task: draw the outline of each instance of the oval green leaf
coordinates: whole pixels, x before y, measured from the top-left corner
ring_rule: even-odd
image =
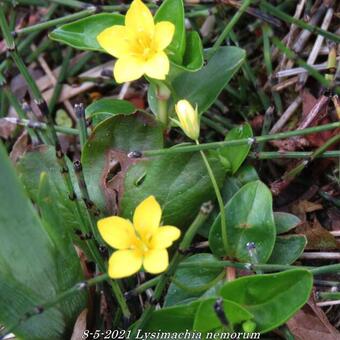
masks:
[[[193,328],[195,330],[203,333],[223,327],[215,311],[214,306],[216,302],[217,298],[211,298],[202,301],[198,307],[196,312],[195,317]],[[253,318],[253,314],[239,304],[229,300],[223,299],[223,309],[226,317],[231,326],[234,326],[244,321],[249,320]]]
[[[128,115],[134,113],[136,110],[135,106],[131,102],[124,100],[104,98],[96,101],[91,104],[85,109],[86,117],[92,119],[92,124],[95,126],[105,119],[119,114],[123,114]]]
[[[301,222],[301,220],[296,216],[292,214],[284,212],[274,212],[274,219],[276,227],[276,230],[277,234],[281,234],[285,233],[298,226]]]
[[[256,246],[258,259],[260,263],[265,263],[269,258],[274,246],[276,233],[272,209],[272,196],[270,190],[261,181],[254,181],[243,186],[230,200],[225,207],[228,244],[228,254],[225,253],[222,241],[220,215],[216,219],[211,229],[209,236],[209,244],[212,251],[216,256],[223,256],[227,255],[240,261],[247,262],[252,262],[247,250],[247,242],[254,242]]]
[[[237,47],[227,46],[229,47],[221,47],[209,61],[207,65],[197,72],[183,72],[171,82],[174,90],[173,96],[178,100],[184,98],[190,101],[193,105],[197,105],[199,113],[205,112],[214,102],[217,97],[240,67],[245,59],[245,51]]]
[[[302,254],[307,243],[307,238],[303,235],[290,235],[286,236],[278,236],[276,239],[275,245],[272,253],[267,263],[274,264],[279,264],[288,265],[296,261],[300,256]]]
[[[99,14],[93,15],[61,26],[52,31],[48,36],[53,40],[58,41],[66,44],[78,49],[85,50],[92,50],[105,52],[100,46],[97,41],[97,35],[105,29],[114,25],[124,25],[124,16],[119,14],[107,13],[101,13]]]
[[[175,30],[172,42],[166,49],[171,60],[181,65],[186,44],[185,37],[186,39],[185,33],[184,10],[183,0],[165,0],[162,4],[157,11],[155,15],[155,22],[168,21],[173,23],[175,27]]]
[[[120,206],[121,215],[127,218],[131,218],[136,207],[140,202],[150,195],[154,195],[161,205],[163,212],[163,223],[177,226],[178,227],[188,227],[200,209],[201,204],[215,197],[212,185],[204,164],[199,153],[188,153],[184,154],[167,154],[162,156],[145,159],[131,166],[126,174],[124,183],[123,196]],[[225,174],[219,160],[212,156],[208,156],[219,186],[222,184]]]
[[[165,298],[164,306],[166,307],[181,303],[185,303],[202,295],[211,287],[216,284],[216,282],[224,271],[219,268],[200,268],[198,271],[196,267],[194,268],[180,268],[176,271]],[[186,264],[201,262],[201,261],[210,262],[219,262],[213,255],[209,254],[201,253],[189,257],[181,262]]]
[[[90,197],[100,210],[110,212],[118,208],[111,205],[117,202],[118,197],[121,193],[119,188],[122,188],[124,176],[127,169],[136,160],[126,157],[129,152],[136,151],[140,152],[144,150],[163,147],[163,129],[151,116],[143,113],[138,112],[132,115],[118,115],[105,120],[97,126],[89,137],[83,149],[82,158],[83,169]],[[111,190],[110,185],[114,176],[118,186]]]
[[[226,284],[221,289],[221,296],[226,299],[233,301],[243,306],[254,315],[254,320],[257,325],[256,331],[263,333],[267,332],[281,325],[291,318],[308,300],[310,295],[313,283],[312,275],[309,271],[301,269],[295,269],[279,273],[249,276],[240,278]]]
[[[240,167],[246,158],[249,152],[251,147],[251,143],[243,145],[235,146],[229,146],[218,149],[221,159],[222,163],[227,163],[232,174],[234,174]],[[237,139],[252,138],[253,134],[250,124],[246,123],[246,124],[236,127],[229,131],[224,141],[239,140]]]

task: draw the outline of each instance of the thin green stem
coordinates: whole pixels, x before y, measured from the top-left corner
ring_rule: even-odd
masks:
[[[53,112],[57,104],[62,90],[63,84],[63,82],[66,78],[69,65],[71,57],[73,52],[71,47],[67,47],[66,51],[66,55],[64,56],[63,60],[57,80],[57,84],[55,86],[53,91],[52,96],[48,104],[49,110]]]
[[[281,152],[251,152],[248,156],[249,158],[256,159],[262,159],[260,160],[269,159],[292,159],[290,158],[297,159],[310,159],[310,158],[313,154],[313,152],[288,152],[285,151]],[[333,158],[340,157],[340,152],[339,150],[335,150],[333,151],[327,151],[319,155],[315,156],[315,158]]]
[[[13,107],[20,118],[23,119],[27,118],[26,112],[23,110],[22,106],[19,102],[17,98],[10,90],[6,85],[3,89],[4,94],[6,95],[10,103]],[[33,143],[38,140],[39,136],[36,131],[29,127],[27,127],[27,131],[33,142]]]
[[[16,35],[20,35],[39,31],[61,24],[64,24],[68,22],[74,21],[78,19],[86,17],[94,13],[95,12],[95,8],[91,8],[69,15],[63,17],[42,22],[35,25],[30,26],[17,30],[14,32]]]
[[[340,36],[322,29],[317,26],[314,26],[309,24],[302,20],[297,19],[287,14],[276,7],[272,5],[266,1],[261,1],[261,8],[280,19],[291,24],[294,24],[299,27],[307,30],[318,35],[324,36],[324,37],[337,43],[340,43]]]
[[[325,142],[322,146],[318,148],[311,154],[310,158],[301,162],[295,167],[283,176],[283,178],[291,181],[293,179],[301,173],[306,166],[316,158],[323,154],[329,147],[336,143],[340,140],[340,134],[337,134]]]
[[[220,215],[221,227],[222,238],[225,254],[227,254],[228,248],[227,232],[226,221],[225,209],[223,199],[218,185],[213,171],[205,154],[201,149],[200,153],[206,167],[209,176],[213,186],[218,203],[220,211]],[[197,139],[195,144],[199,145],[199,141]]]
[[[208,52],[207,59],[209,60],[215,53],[225,40],[242,15],[250,5],[252,1],[253,0],[245,0],[240,8],[238,9],[236,13],[228,23],[212,47]]]
[[[76,104],[74,108],[76,113],[77,119],[77,125],[79,133],[80,139],[81,150],[83,150],[83,148],[87,140],[88,135],[87,130],[86,120],[85,115],[85,109],[83,105],[84,104]]]
[[[320,299],[325,300],[340,300],[340,292],[319,292],[318,295],[320,298]]]
[[[132,296],[135,296],[142,293],[148,289],[153,287],[157,285],[161,278],[161,276],[157,276],[141,284],[132,290],[124,294],[128,298]]]
[[[63,179],[66,187],[69,193],[69,197],[75,204],[75,209],[80,228],[82,232],[88,232],[88,224],[83,215],[78,198],[74,190],[73,182],[71,178],[67,161],[60,145],[54,125],[52,114],[42,96],[41,92],[28,71],[28,69],[15,49],[15,45],[11,47],[11,40],[6,40],[6,44],[12,48],[9,51],[11,56],[25,80],[36,103],[44,116],[47,120],[47,125],[55,147],[57,160],[60,167]],[[90,253],[101,271],[106,273],[106,268],[102,258],[93,239],[85,241]],[[130,313],[122,292],[117,282],[112,280],[112,289],[125,317],[130,318]],[[9,37],[11,36],[8,25],[6,21],[3,9],[3,5],[0,5],[0,26],[5,39],[10,39]]]
[[[40,130],[47,131],[48,127],[46,123],[38,121],[34,121],[26,119],[21,119],[10,117],[5,117],[6,120],[11,123],[24,126],[28,128],[30,128],[34,130]],[[59,133],[63,133],[65,134],[77,136],[79,135],[79,131],[77,129],[55,125],[54,124],[54,129]]]
[[[201,144],[197,145],[193,145],[181,146],[170,148],[144,151],[142,155],[146,157],[157,156],[167,154],[175,154],[180,153],[195,152],[203,150],[210,150],[228,146],[232,146],[250,144],[268,142],[266,141],[285,139],[296,136],[306,135],[329,130],[335,129],[340,127],[340,122],[333,123],[327,124],[304,129],[282,132],[276,134],[266,135],[259,136],[251,138],[245,138],[237,140],[214,142]]]
[[[207,204],[203,204],[198,214],[195,219],[186,232],[181,242],[177,251],[172,259],[167,271],[159,277],[157,285],[154,292],[152,304],[149,305],[144,311],[140,318],[135,324],[131,332],[130,337],[131,339],[135,339],[138,330],[143,328],[143,327],[148,320],[155,308],[156,303],[159,301],[166,286],[170,278],[176,270],[179,264],[183,259],[190,246],[192,241],[196,234],[198,230],[206,220],[210,213],[212,208],[210,204],[206,203]]]
[[[47,310],[68,298],[73,295],[80,292],[85,289],[107,280],[109,279],[108,274],[103,274],[82,282],[77,283],[72,287],[65,291],[57,295],[51,299],[36,306],[21,316],[16,323],[6,329],[6,334],[14,332],[17,327],[22,323],[34,316],[46,311]]]

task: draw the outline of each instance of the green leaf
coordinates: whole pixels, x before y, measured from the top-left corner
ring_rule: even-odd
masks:
[[[293,229],[301,223],[301,220],[296,216],[292,214],[283,212],[274,212],[274,219],[276,227],[276,230],[277,234],[282,234],[287,232]]]
[[[181,303],[185,303],[200,296],[212,286],[215,285],[220,276],[225,271],[218,268],[205,268],[203,267],[198,270],[195,268],[180,268],[176,271],[165,298],[164,306],[166,307]],[[189,257],[181,262],[187,264],[201,262],[201,261],[210,262],[219,262],[213,255],[209,254],[201,253]]]
[[[131,218],[135,208],[140,202],[150,195],[154,195],[163,208],[163,223],[177,226],[178,227],[188,227],[198,212],[202,203],[214,198],[215,194],[204,164],[199,153],[187,153],[186,154],[176,155],[170,154],[143,160],[130,167],[126,175],[124,183],[123,196],[120,207],[121,214],[127,218]],[[221,184],[225,174],[219,161],[213,157],[208,157],[219,185]]]
[[[146,325],[144,326],[143,331],[152,331],[156,332],[160,330],[170,332],[178,332],[188,330],[192,330],[196,311],[201,301],[195,301],[185,305],[181,305],[164,308],[161,309],[152,313]]]
[[[220,321],[215,311],[214,306],[216,302],[217,298],[210,298],[212,299],[203,300],[200,304],[195,315],[195,318],[193,328],[196,332],[197,331],[204,333],[218,328],[223,326]],[[239,324],[243,321],[249,320],[253,318],[253,314],[243,307],[235,302],[223,299],[223,309],[228,321],[233,326]]]
[[[113,99],[104,98],[96,101],[91,104],[86,108],[85,112],[87,117],[92,119],[92,124],[95,126],[105,119],[119,114],[124,114],[128,115],[134,113],[136,110],[135,106],[130,102],[125,100]]]
[[[183,1],[181,0],[165,0],[159,8],[156,13],[154,19],[156,23],[163,21],[168,21],[173,23],[175,27],[175,32],[171,43],[166,49],[171,60],[181,65],[186,45],[185,36],[184,8]]]
[[[20,160],[17,166],[17,169],[20,175],[20,178],[30,198],[37,204],[39,200],[39,186],[41,175],[42,173],[46,173],[49,179],[51,194],[54,198],[53,208],[64,222],[63,224],[65,228],[70,234],[75,235],[74,230],[79,228],[81,222],[78,220],[76,208],[74,202],[69,199],[69,192],[68,192],[55,155],[55,151],[54,147],[44,145],[32,150],[31,152],[27,152]],[[76,178],[71,161],[67,160],[69,171],[76,194],[79,198],[80,194]],[[83,206],[83,212],[85,215],[85,209]]]
[[[61,26],[52,31],[48,36],[52,39],[64,43],[78,49],[85,50],[92,50],[105,52],[98,43],[96,38],[103,30],[114,25],[124,25],[124,16],[119,14],[107,13],[99,13]]]
[[[286,236],[278,236],[276,239],[275,245],[272,253],[267,263],[274,264],[280,264],[287,265],[292,263],[296,261],[300,256],[304,250],[307,243],[306,237],[302,235],[290,235]]]
[[[0,215],[0,324],[10,327],[18,321],[26,312],[30,311],[36,306],[46,302],[83,279],[81,272],[79,260],[69,240],[61,240],[62,235],[51,232],[50,228],[42,224],[32,204],[25,194],[23,189],[18,180],[2,145],[0,145],[0,166],[1,170],[0,183],[0,198],[1,202]],[[75,320],[80,312],[85,306],[85,294],[79,294],[50,308],[43,313],[21,322],[14,332],[19,338],[40,340],[51,339],[62,339],[69,338],[72,331]],[[66,253],[68,258],[65,263]]]
[[[295,314],[307,301],[310,295],[313,283],[312,275],[309,271],[301,269],[295,269],[279,273],[258,275],[243,277],[227,283],[221,290],[221,296],[226,299],[233,301],[243,306],[254,315],[254,320],[257,325],[256,332],[267,332],[283,324]]]
[[[218,150],[223,164],[225,159],[232,174],[233,174],[239,169],[243,162],[246,158],[251,148],[251,143],[243,145],[235,146],[229,146],[221,148]],[[252,138],[253,134],[250,124],[246,123],[246,124],[236,127],[229,131],[224,141],[239,140],[237,139]]]
[[[213,104],[217,97],[237,71],[245,59],[245,51],[237,47],[229,47],[222,47],[216,52],[207,65],[197,72],[183,72],[173,80],[172,85],[174,92],[175,100],[186,99],[192,103],[192,105],[197,105],[199,113],[204,112]]]
[[[202,68],[204,62],[202,42],[199,35],[196,31],[191,31],[187,33],[186,40],[186,46],[185,53],[183,59],[182,65],[174,64],[171,66],[180,69],[175,71],[179,73],[181,69],[182,70],[191,72],[196,71]],[[173,70],[170,71],[173,72]]]
[[[130,115],[118,115],[107,119],[98,125],[89,137],[82,154],[82,161],[84,174],[90,196],[100,210],[112,213],[115,207],[113,205],[116,201],[118,192],[113,190],[122,190],[124,175],[128,167],[137,160],[128,158],[127,154],[131,152],[163,147],[163,129],[151,116],[143,113],[137,112],[136,114]],[[116,179],[118,187],[110,190],[110,184]],[[114,157],[117,162],[113,162]]]
[[[222,241],[220,215],[215,221],[209,235],[209,244],[211,249],[216,256],[223,256],[227,255],[244,262],[252,262],[247,250],[247,242],[254,242],[256,246],[258,259],[260,263],[265,263],[268,259],[273,249],[275,241],[276,233],[272,209],[272,198],[270,190],[261,181],[254,181],[243,186],[230,200],[225,207],[227,229],[228,247],[228,254],[225,253]]]
[[[238,190],[245,184],[251,181],[254,181],[259,179],[256,171],[254,167],[250,165],[243,165],[237,172],[234,176],[227,176],[222,187],[221,192],[224,202],[227,203]],[[209,238],[209,233],[214,222],[219,213],[219,209],[216,205],[213,211],[205,222],[200,229],[198,233],[205,238]]]

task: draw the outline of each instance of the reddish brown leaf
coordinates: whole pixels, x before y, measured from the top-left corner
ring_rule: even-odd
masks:
[[[312,224],[307,222],[297,228],[297,231],[304,234],[307,238],[307,243],[306,250],[325,250],[340,249],[340,243],[336,239],[327,229],[323,228],[317,219],[315,218]]]
[[[328,321],[326,316],[322,310],[316,305],[314,295],[314,293],[306,305],[292,318],[286,323],[288,327],[295,337],[296,340],[335,340],[340,338],[340,334]]]

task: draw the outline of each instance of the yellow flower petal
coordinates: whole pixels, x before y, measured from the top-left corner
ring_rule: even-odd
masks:
[[[119,58],[129,53],[130,49],[129,47],[129,43],[127,39],[127,31],[125,27],[120,25],[115,25],[104,30],[97,36],[97,40],[100,46],[107,52],[117,58]]]
[[[117,216],[114,216],[101,219],[97,222],[99,232],[104,240],[106,242],[112,247],[119,249],[126,249],[130,247],[136,237],[134,229],[132,223],[128,220]]]
[[[163,21],[158,23],[155,25],[155,33],[154,38],[156,50],[160,51],[165,49],[171,42],[175,31],[175,27],[171,22],[167,21]]]
[[[156,200],[154,196],[150,196],[144,200],[136,207],[133,218],[133,223],[135,228],[143,240],[148,241],[150,238],[156,231],[159,226],[161,219],[162,212],[161,208],[159,204]]]
[[[143,32],[147,34],[151,37],[153,35],[154,27],[154,22],[152,14],[146,5],[142,1],[138,0],[134,0],[126,14],[125,19],[125,24],[129,30],[135,32],[135,34]]]
[[[156,249],[148,251],[145,255],[144,255],[143,266],[145,270],[146,271],[152,274],[157,274],[162,272],[166,270],[168,266],[169,263],[168,254],[167,250],[163,249]]]
[[[154,249],[162,249],[167,248],[171,246],[173,242],[179,238],[181,234],[181,232],[177,227],[171,226],[163,226],[159,228],[158,228],[156,232],[153,236],[151,240],[151,247]]]
[[[118,250],[112,254],[109,260],[109,264],[108,273],[111,278],[117,279],[126,277],[130,276],[139,271],[142,265],[142,258],[141,253],[137,250]]]
[[[157,53],[150,59],[149,59],[145,65],[144,70],[145,70],[145,74],[150,77],[156,79],[164,80],[169,72],[170,64],[169,65],[169,60],[167,56],[163,51]]]
[[[115,79],[118,83],[122,83],[139,79],[143,74],[144,73],[143,68],[144,64],[143,61],[133,56],[125,56],[117,60],[114,67],[114,75]]]

